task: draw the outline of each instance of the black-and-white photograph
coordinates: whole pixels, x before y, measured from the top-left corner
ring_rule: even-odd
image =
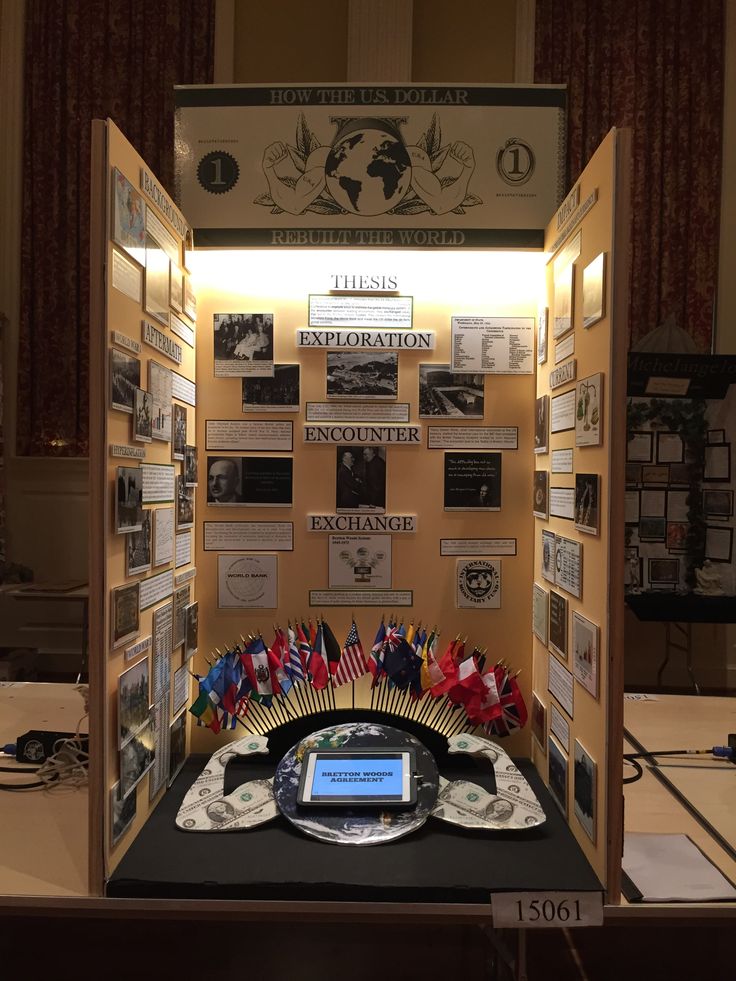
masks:
[[[577,473],[575,477],[575,526],[578,530],[595,535],[599,534],[599,495],[600,479],[598,474]]]
[[[165,252],[150,232],[146,232],[145,304],[145,309],[148,314],[166,327],[169,323],[169,309],[170,261]]]
[[[171,785],[182,768],[186,759],[186,723],[187,713],[183,712],[170,724],[169,741],[169,775],[168,780],[169,786]]]
[[[567,798],[567,785],[568,765],[567,758],[551,736],[548,741],[549,749],[549,789],[553,797],[562,811],[566,816],[568,811]]]
[[[175,590],[173,597],[173,626],[172,651],[184,643],[186,638],[186,609],[190,602],[191,598],[191,591],[189,583]]]
[[[194,521],[194,510],[195,488],[191,487],[187,487],[183,476],[179,474],[176,478],[176,526],[177,530],[182,530],[193,527]]]
[[[170,268],[170,299],[171,307],[179,313],[183,312],[183,303],[184,299],[183,292],[183,270],[175,263],[171,261]]]
[[[143,486],[142,469],[138,467],[118,467],[116,485],[116,533],[123,533],[141,531],[143,524]]]
[[[141,365],[140,360],[116,349],[112,348],[110,352],[111,387],[111,408],[132,414],[134,410],[135,392],[140,385],[141,377]]]
[[[562,657],[567,659],[568,655],[568,604],[566,599],[560,594],[550,589],[549,602],[549,646]]]
[[[293,501],[293,459],[272,457],[241,457],[207,456],[207,504],[223,506],[241,505],[246,506],[291,506]]]
[[[184,653],[185,659],[188,659],[196,653],[198,648],[198,603],[194,602],[186,607],[186,612],[185,640]]]
[[[120,170],[113,168],[113,203],[112,240],[121,247],[142,266],[145,262],[146,214],[146,204],[141,194],[130,182]]]
[[[121,797],[127,797],[154,763],[154,729],[150,717],[146,723],[126,744],[120,751],[120,775]]]
[[[119,677],[118,692],[118,715],[119,743],[120,747],[126,744],[133,735],[148,721],[150,708],[149,693],[149,660],[147,655],[144,659],[123,672]]]
[[[150,443],[153,437],[153,400],[148,392],[136,387],[134,394],[133,429],[133,440]]]
[[[298,412],[300,405],[300,364],[275,364],[273,377],[245,377],[242,381],[242,412]]]
[[[151,548],[152,543],[151,532],[152,527],[151,518],[152,512],[144,509],[143,513],[141,530],[128,533],[126,539],[126,573],[129,577],[150,570],[152,561]]]
[[[444,417],[462,419],[482,419],[484,415],[484,375],[471,373],[451,373],[449,364],[419,364],[419,418]]]
[[[213,318],[214,370],[215,377],[236,377],[249,375],[274,377],[273,313],[214,313]]]
[[[378,352],[328,351],[326,357],[326,398],[359,399],[367,400],[382,399],[396,399],[398,395],[398,352]]]
[[[172,409],[172,459],[182,461],[184,460],[185,448],[187,441],[187,407],[174,403]]]
[[[184,459],[184,481],[187,487],[196,487],[198,484],[198,447],[191,445],[186,445]]]
[[[732,515],[734,511],[734,494],[733,490],[710,490],[706,489],[702,491],[703,512],[710,517],[726,519]]]
[[[159,440],[167,442],[171,442],[172,432],[172,402],[160,402],[154,399],[152,403],[151,424],[151,431],[153,439]]]
[[[140,622],[139,600],[140,594],[138,582],[112,589],[110,594],[111,598],[111,647],[116,648],[138,635]]]
[[[338,445],[336,449],[336,511],[354,511],[365,510],[377,512],[385,512],[386,500],[386,446]]]
[[[120,796],[120,783],[119,781],[110,789],[111,845],[114,847],[132,823],[136,815],[136,808],[137,799],[135,793],[122,800]]]
[[[242,488],[241,473],[242,457],[217,457],[207,456],[207,503],[218,505],[232,505],[244,503]]]
[[[593,843],[596,839],[596,788],[597,768],[596,764],[579,742],[575,739],[574,764],[574,814]]]
[[[534,453],[546,453],[548,449],[549,419],[549,395],[544,395],[536,399],[535,408]]]
[[[548,516],[548,492],[549,476],[548,471],[535,471],[533,485],[533,514],[538,517],[546,519]]]
[[[498,452],[466,453],[445,452],[444,457],[444,507],[445,511],[456,510],[479,511],[497,511],[501,509],[501,486],[502,454]]]

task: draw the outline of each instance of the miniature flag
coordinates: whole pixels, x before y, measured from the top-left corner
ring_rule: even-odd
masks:
[[[387,642],[384,657],[384,671],[395,686],[401,690],[405,690],[409,685],[416,686],[421,666],[421,659],[415,653],[411,645],[407,644],[403,636],[399,636],[392,642]]]
[[[334,683],[337,687],[355,680],[367,673],[368,669],[354,619],[343,648],[341,658],[334,677]]]
[[[485,692],[485,687],[478,670],[475,658],[471,656],[458,664],[455,683],[447,691],[447,699],[456,704],[466,704],[474,698]]]
[[[487,734],[503,737],[524,726],[527,720],[527,709],[516,679],[509,674],[508,669],[500,669],[503,673],[502,682],[498,688],[502,714],[488,722],[483,727]],[[496,669],[497,685],[499,674],[499,669]]]
[[[323,645],[322,638],[322,624],[320,623],[317,628],[314,643],[311,645],[307,663],[307,667],[312,685],[317,691],[325,688],[328,682],[329,678],[326,656],[323,658],[322,649]]]
[[[373,677],[372,687],[376,686],[383,672],[383,665],[384,643],[386,635],[386,630],[384,621],[382,617],[368,661],[368,668]]]
[[[323,619],[321,622],[322,628],[323,656],[326,660],[328,669],[330,674],[334,675],[338,668],[341,657],[341,649],[339,643],[327,622]]]
[[[290,625],[288,628],[288,652],[285,667],[288,675],[294,683],[303,682],[305,678],[299,649],[297,636]]]

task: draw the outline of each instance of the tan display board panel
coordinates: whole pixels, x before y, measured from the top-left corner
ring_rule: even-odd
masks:
[[[543,257],[538,253],[416,253],[341,251],[196,252],[194,270],[198,301],[198,440],[200,447],[200,481],[197,493],[197,545],[202,548],[205,521],[293,521],[293,551],[274,552],[278,566],[277,608],[218,610],[218,552],[202,550],[198,556],[198,594],[203,615],[195,671],[206,671],[203,655],[260,628],[267,643],[273,638],[273,624],[323,614],[342,645],[354,612],[364,650],[370,650],[382,613],[441,627],[440,652],[457,633],[468,637],[468,644],[488,648],[488,664],[502,658],[522,672],[519,681],[528,699],[531,674],[529,639],[532,529],[529,461],[532,444],[533,374],[485,374],[483,419],[419,418],[419,364],[449,364],[452,316],[535,317],[543,273]],[[310,591],[328,588],[328,532],[307,532],[307,515],[335,513],[337,448],[333,443],[305,444],[306,403],[346,404],[344,400],[326,398],[326,350],[296,347],[296,330],[307,327],[309,294],[328,293],[331,274],[389,274],[396,277],[399,295],[413,297],[413,330],[435,333],[434,350],[398,352],[398,403],[409,403],[409,425],[422,427],[420,445],[386,445],[386,512],[417,517],[417,533],[392,535],[391,589],[411,592],[411,606],[309,606]],[[207,421],[255,419],[294,422],[293,453],[264,454],[276,457],[294,456],[293,508],[207,504],[205,433]],[[242,379],[214,376],[213,315],[230,312],[273,314],[275,363],[299,363],[301,371],[300,412],[242,412]],[[502,461],[501,510],[493,512],[443,510],[443,449],[427,449],[428,429],[442,425],[471,434],[479,427],[518,427],[518,448],[499,450]],[[440,539],[516,539],[516,555],[497,554],[502,569],[500,610],[456,608],[456,556],[440,555]],[[223,739],[200,727],[193,732],[193,749],[211,752]],[[528,728],[504,741],[511,752],[529,754],[529,737]],[[337,706],[352,704],[353,693],[349,685],[335,692]],[[356,705],[369,704],[366,678],[356,685]],[[210,456],[258,455],[209,451]],[[380,410],[393,402],[372,402]]]
[[[538,365],[537,397],[572,393],[573,429],[549,433],[549,452],[535,455],[535,467],[549,472],[549,487],[566,488],[573,496],[577,474],[598,475],[598,535],[576,528],[583,504],[579,493],[574,518],[535,519],[534,581],[567,600],[567,659],[561,657],[534,635],[533,688],[547,709],[545,750],[533,739],[533,762],[548,784],[551,708],[557,709],[557,733],[569,726],[569,748],[562,746],[567,762],[567,814],[571,829],[612,899],[617,896],[621,829],[620,748],[623,652],[621,626],[623,615],[623,456],[625,425],[625,380],[627,243],[624,237],[628,212],[626,156],[628,131],[612,131],[596,152],[570,194],[571,207],[563,206],[546,231],[548,332],[546,363]],[[573,616],[576,612],[598,627],[597,694],[593,694],[577,677],[572,681],[573,715],[550,691],[549,664],[574,672]],[[581,596],[542,577],[543,529],[582,545]],[[576,811],[575,784],[586,779],[584,771],[576,774],[575,743],[579,743],[593,762],[595,774],[594,813],[586,828]],[[602,299],[591,327],[583,327],[583,287],[586,268],[592,283],[592,261],[601,254],[605,255]],[[561,294],[570,282],[564,271],[568,257],[573,264],[572,331],[555,339],[555,313],[565,315]],[[599,445],[579,445],[591,437],[591,408],[579,383],[600,374],[602,394],[591,391],[589,400],[599,399]],[[552,455],[561,450],[571,451],[573,463],[571,473],[553,472]],[[555,370],[568,367],[575,360],[575,379],[552,388]],[[563,358],[556,351],[573,337],[574,353]],[[585,798],[585,789],[579,783],[579,799]],[[561,693],[553,678],[551,686]]]
[[[117,587],[146,580],[163,573],[173,577],[193,568],[194,547],[190,562],[175,569],[173,559],[156,565],[151,542],[151,569],[129,575],[126,563],[127,534],[115,532],[117,468],[152,464],[172,466],[175,475],[183,472],[183,463],[172,459],[172,444],[168,441],[137,442],[133,435],[133,414],[112,408],[110,354],[112,349],[140,360],[140,388],[149,389],[149,361],[172,370],[194,383],[195,353],[193,348],[144,311],[146,269],[112,242],[113,186],[115,167],[140,192],[143,171],[150,173],[145,163],[110,120],[93,124],[94,151],[92,205],[92,263],[91,276],[93,340],[91,354],[92,510],[92,541],[101,547],[93,549],[90,604],[92,683],[103,692],[103,700],[94,709],[92,734],[99,748],[101,734],[104,750],[102,765],[91,782],[93,824],[91,847],[93,892],[99,888],[99,863],[102,854],[105,875],[112,871],[158,801],[163,788],[149,801],[150,770],[130,793],[136,796],[136,814],[131,826],[112,846],[109,793],[120,777],[118,714],[118,678],[123,671],[145,658],[149,660],[150,696],[153,700],[152,649],[126,659],[126,650],[152,634],[153,615],[167,602],[162,598],[141,611],[138,632],[124,643],[112,646],[111,593]],[[180,268],[184,265],[183,239],[166,213],[167,203],[159,207],[144,195],[145,206],[164,228],[158,232],[166,236],[177,255]],[[141,282],[141,297],[138,301],[114,286],[113,264],[123,255]],[[181,346],[182,359],[179,365],[143,340],[143,320],[155,326],[166,344],[173,341]],[[183,665],[184,650],[180,645],[171,652],[169,697],[163,697],[165,726],[172,721],[174,671]],[[187,404],[187,443],[196,443],[196,409]],[[143,448],[145,459],[122,459],[119,448]],[[144,510],[175,509],[176,501],[163,500],[144,504]],[[166,515],[151,514],[152,532],[158,519],[163,526]],[[196,599],[196,578],[191,581],[192,602]],[[179,314],[190,328],[195,324]],[[186,405],[175,398],[173,404]]]

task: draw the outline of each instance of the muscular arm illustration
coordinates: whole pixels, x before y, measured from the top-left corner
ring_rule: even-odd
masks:
[[[311,153],[307,159],[304,172],[297,180],[293,188],[277,174],[277,167],[285,162],[293,166],[286,143],[278,141],[268,146],[264,152],[262,164],[273,202],[284,211],[296,215],[302,214],[325,187],[325,164],[330,147],[319,147]]]
[[[430,159],[426,152],[417,146],[407,146],[412,166],[412,185],[416,193],[429,207],[434,214],[444,214],[461,205],[466,196],[469,182],[475,167],[475,160],[472,148],[464,142],[458,141],[451,145],[438,169],[433,171]],[[447,178],[452,182],[444,183]]]

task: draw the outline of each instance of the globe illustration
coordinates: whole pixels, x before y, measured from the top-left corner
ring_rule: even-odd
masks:
[[[408,191],[411,181],[411,162],[405,146],[395,130],[378,120],[362,120],[360,127],[342,131],[331,148],[325,167],[327,187],[335,200],[346,211],[363,216],[373,216],[385,213],[395,206]]]

